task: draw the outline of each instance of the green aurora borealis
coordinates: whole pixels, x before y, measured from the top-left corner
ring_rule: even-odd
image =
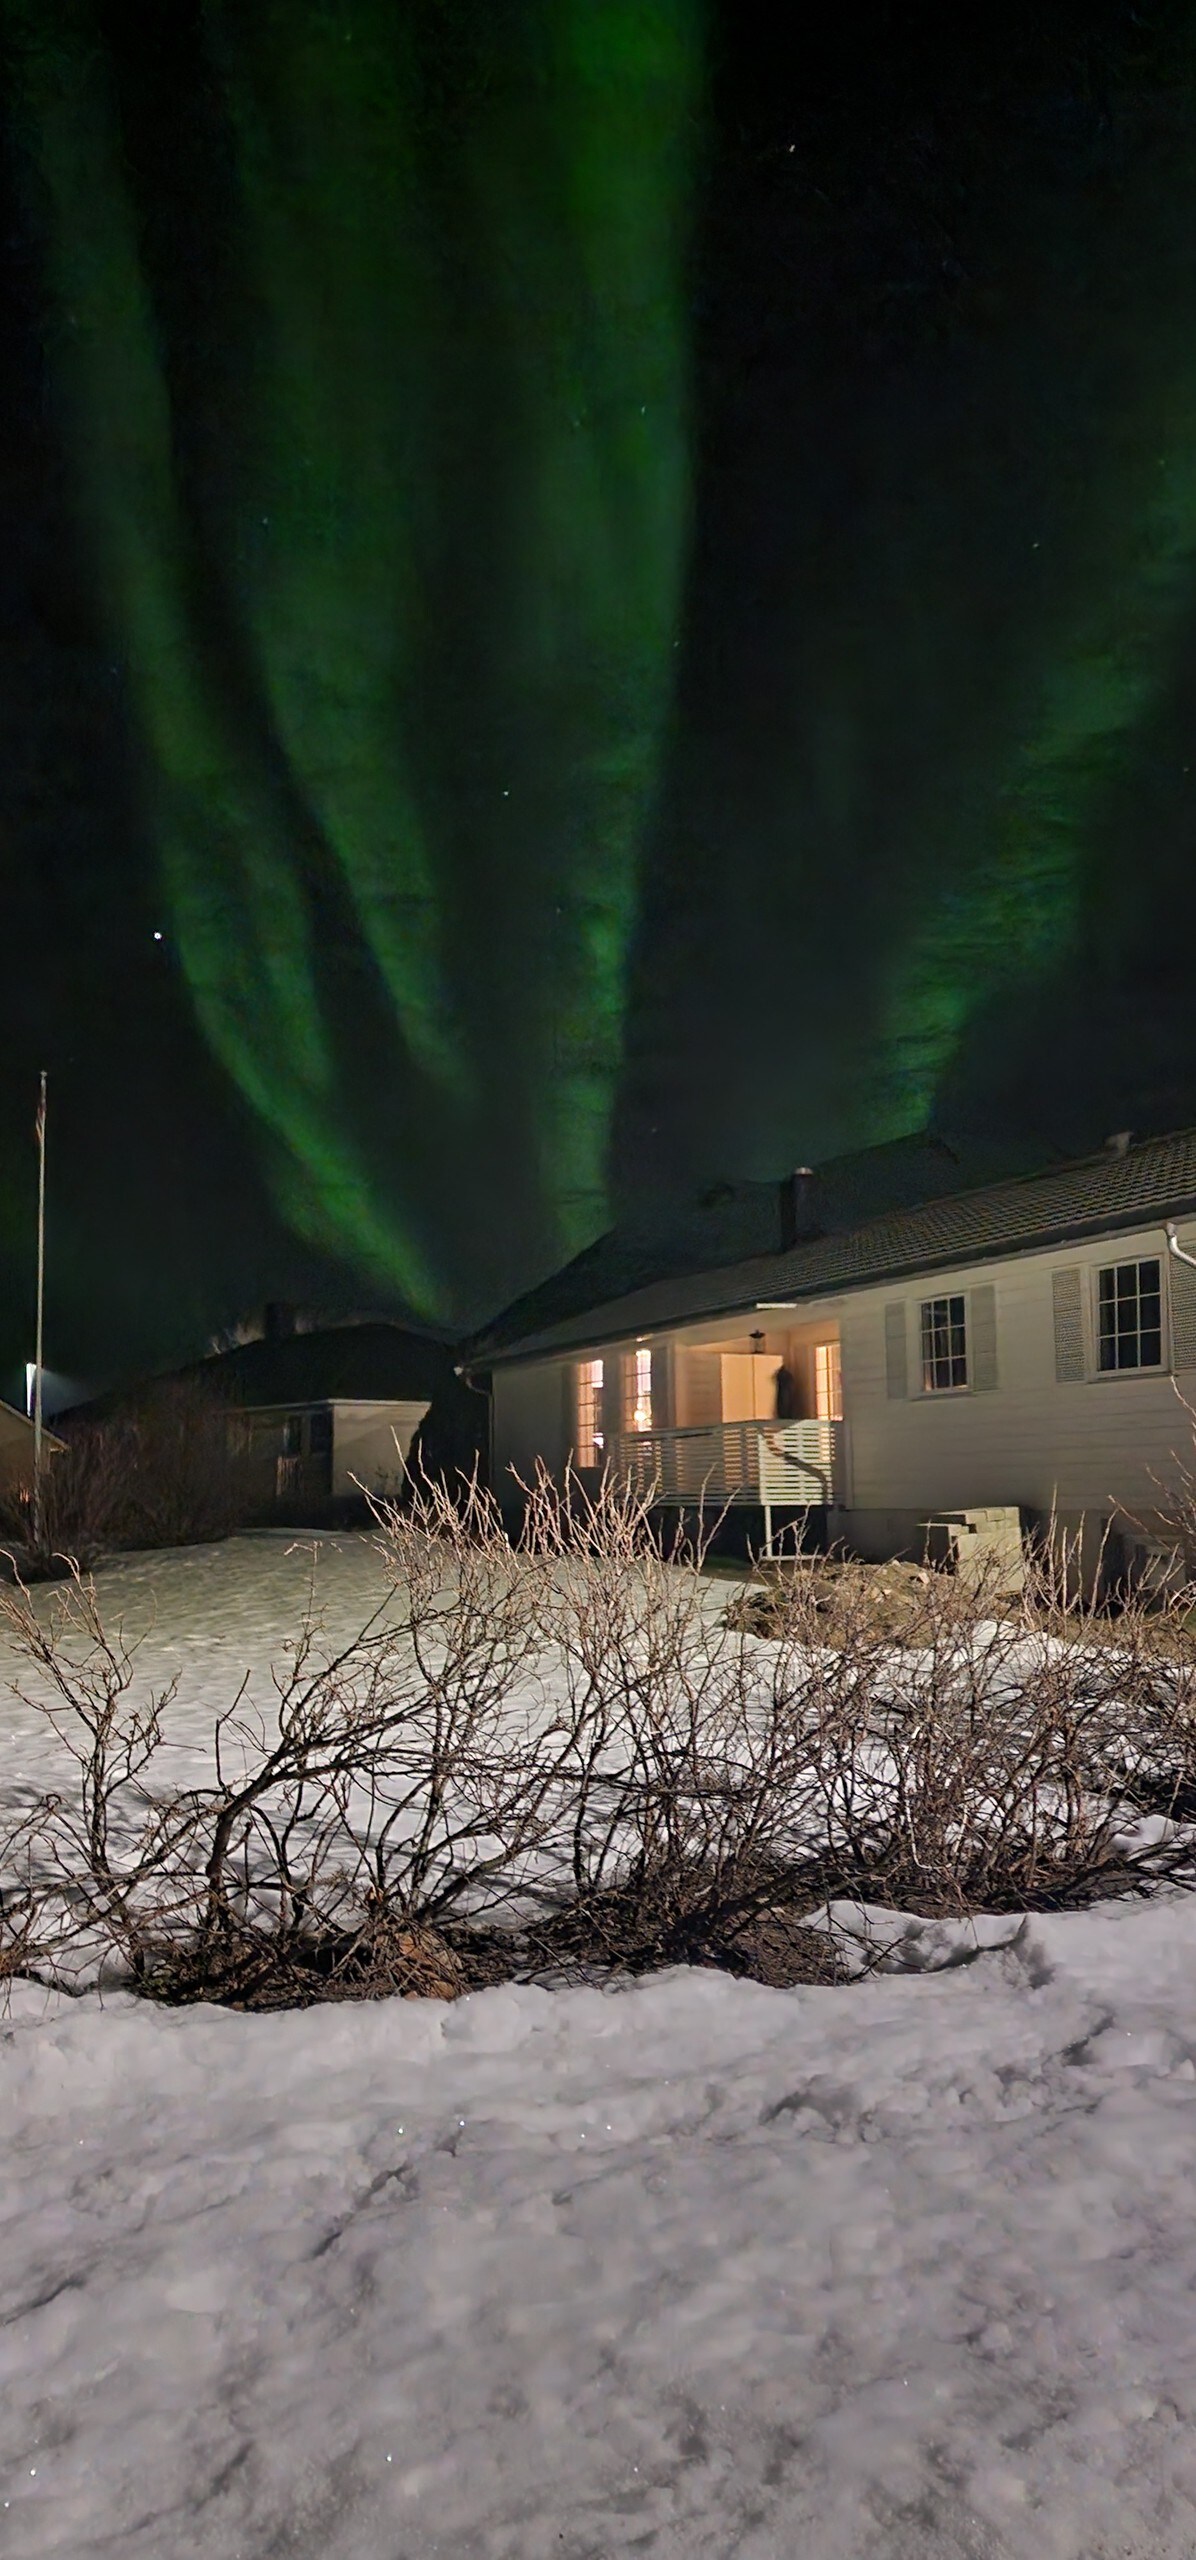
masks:
[[[445,1296],[420,1185],[430,1163],[506,1158],[511,1206],[563,1258],[600,1224],[639,854],[668,710],[686,540],[688,358],[684,272],[701,65],[695,0],[555,0],[471,17],[453,94],[439,97],[413,11],[212,0],[200,22],[205,91],[221,136],[221,220],[234,230],[237,276],[212,315],[234,383],[201,455],[189,449],[172,343],[179,277],[156,262],[109,63],[87,7],[26,13],[20,70],[45,191],[79,472],[111,629],[127,663],[173,939],[207,1039],[260,1118],[281,1203],[296,1228],[433,1314]],[[329,970],[351,934],[358,985],[348,1007]],[[402,1102],[379,1111],[379,1082]]]
[[[1074,1010],[1080,1071],[1102,1028],[1095,979],[1152,968],[1131,813],[1169,775],[1155,900],[1162,912],[1192,871],[1185,797],[1196,559],[1196,224],[1191,12],[1173,11],[1147,64],[1135,18],[1108,9],[1030,74],[975,73],[989,122],[971,154],[932,133],[972,97],[974,65],[946,69],[933,31],[890,111],[896,56],[862,67],[859,109],[845,107],[841,202],[818,103],[756,147],[715,94],[739,20],[707,0],[175,0],[151,45],[129,0],[0,0],[25,215],[46,287],[45,363],[105,652],[119,668],[131,766],[172,968],[254,1138],[276,1210],[308,1248],[424,1314],[452,1322],[572,1254],[598,1231],[675,1105],[684,1173],[755,1172],[921,1128],[1020,1058],[1031,1091],[1040,1028]],[[775,265],[732,198],[778,207]],[[877,245],[890,112],[903,160]],[[768,414],[753,461],[750,347]],[[745,236],[716,288],[718,221]],[[1121,1103],[1116,1061],[1092,1110]]]
[[[1162,451],[1139,468],[1122,541],[1115,541],[1107,591],[1062,635],[1057,661],[1044,672],[995,797],[990,843],[976,846],[964,878],[927,900],[928,912],[896,953],[878,1048],[877,1085],[869,1135],[879,1140],[925,1126],[969,1018],[1003,988],[1046,986],[1052,964],[1067,956],[1076,931],[1083,893],[1085,852],[1101,817],[1103,797],[1128,763],[1136,737],[1155,711],[1170,673],[1171,651],[1191,599],[1196,568],[1196,367],[1181,418]]]

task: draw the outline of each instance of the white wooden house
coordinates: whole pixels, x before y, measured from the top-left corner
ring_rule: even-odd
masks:
[[[559,1477],[569,1463],[595,1484],[606,1466],[654,1490],[661,1505],[735,1504],[773,1515],[813,1507],[827,1537],[868,1558],[924,1552],[927,1521],[960,1510],[1014,1505],[1026,1527],[1051,1521],[1081,1545],[1089,1568],[1108,1529],[1126,1545],[1158,1533],[1162,1486],[1176,1485],[1193,1436],[1184,1400],[1196,1406],[1196,1270],[1174,1255],[1167,1232],[1196,1254],[1196,1130],[1138,1144],[1119,1139],[1093,1157],[819,1230],[819,1178],[804,1178],[785,1247],[734,1266],[673,1276],[522,1334],[500,1324],[471,1347],[470,1373],[491,1376],[493,1480],[500,1493],[543,1462]],[[785,1370],[784,1419],[777,1416],[777,1371]]]

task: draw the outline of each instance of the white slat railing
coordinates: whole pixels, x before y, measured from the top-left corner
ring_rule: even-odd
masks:
[[[829,1421],[742,1421],[613,1435],[609,1453],[615,1475],[663,1503],[735,1503],[777,1508],[827,1505],[833,1502],[839,1425]]]

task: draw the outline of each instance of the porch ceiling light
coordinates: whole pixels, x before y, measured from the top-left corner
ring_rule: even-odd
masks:
[[[798,1301],[768,1301],[766,1302],[756,1302],[755,1312],[774,1311],[796,1311]]]

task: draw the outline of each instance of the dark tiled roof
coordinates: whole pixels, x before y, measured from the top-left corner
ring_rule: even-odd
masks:
[[[444,1343],[381,1321],[295,1334],[285,1338],[252,1342],[194,1365],[188,1374],[207,1380],[228,1401],[253,1406],[331,1402],[340,1399],[409,1401],[429,1397],[452,1370],[452,1353]]]
[[[494,1318],[470,1345],[496,1348],[672,1275],[724,1267],[769,1249],[779,1238],[778,1190],[774,1183],[715,1184],[701,1201],[672,1207],[664,1230],[644,1221],[612,1229],[591,1243],[567,1265],[543,1279]]]
[[[583,1347],[664,1326],[751,1309],[761,1300],[812,1299],[850,1288],[1117,1230],[1196,1210],[1196,1129],[1115,1152],[1107,1151],[1024,1178],[946,1194],[811,1238],[790,1250],[755,1256],[733,1267],[673,1276],[491,1348],[485,1338],[469,1352],[474,1365]]]
[[[256,1340],[190,1364],[170,1374],[173,1378],[199,1382],[236,1407],[302,1406],[343,1400],[426,1401],[453,1370],[453,1351],[443,1341],[379,1320]],[[168,1383],[161,1378],[106,1396],[74,1411],[73,1421],[113,1410],[153,1386]]]
[[[715,1184],[696,1200],[670,1203],[655,1223],[646,1216],[608,1231],[562,1269],[519,1298],[476,1335],[468,1347],[470,1360],[479,1363],[571,1320],[660,1283],[723,1270],[776,1252],[781,1242],[780,1184],[774,1180]],[[809,1203],[811,1219],[821,1231],[846,1232],[875,1216],[1041,1163],[1049,1150],[1041,1148],[1011,1156],[1008,1146],[958,1141],[924,1133],[823,1162],[818,1168]]]

